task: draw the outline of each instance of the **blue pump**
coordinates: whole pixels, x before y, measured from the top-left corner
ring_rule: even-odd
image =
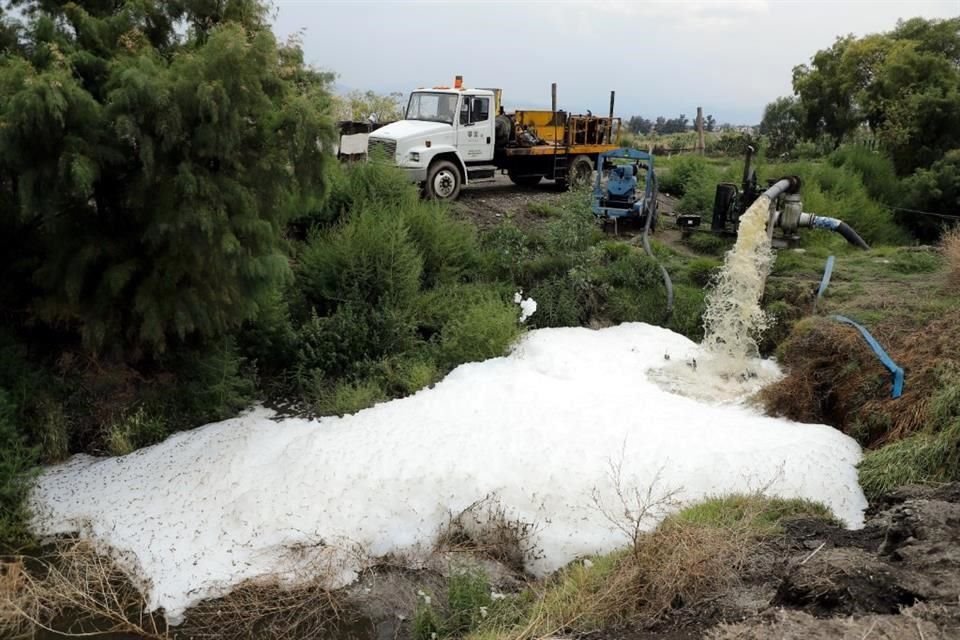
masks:
[[[598,169],[593,191],[592,209],[597,218],[608,219],[633,218],[645,224],[647,217],[652,217],[651,226],[655,226],[657,210],[656,203],[656,181],[654,171],[654,159],[651,154],[633,149],[623,148],[600,154],[597,163]],[[641,191],[640,179],[642,169],[646,170]],[[614,160],[628,160],[633,162],[619,163]],[[606,183],[602,182],[605,173],[607,178]]]

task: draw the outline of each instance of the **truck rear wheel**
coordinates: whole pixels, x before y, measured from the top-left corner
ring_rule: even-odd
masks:
[[[508,175],[510,179],[515,185],[525,187],[532,187],[538,185],[541,181],[543,177],[542,175],[517,175],[510,173]]]
[[[593,177],[593,172],[594,168],[593,163],[589,156],[583,155],[579,155],[574,158],[569,167],[566,181],[570,188],[576,189],[585,187],[589,185]]]
[[[430,166],[425,187],[426,194],[429,198],[437,200],[455,200],[459,195],[462,181],[458,167],[448,160],[438,160]]]

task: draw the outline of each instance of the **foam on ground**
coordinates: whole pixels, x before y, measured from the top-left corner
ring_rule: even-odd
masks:
[[[548,573],[583,555],[609,551],[627,543],[620,531],[596,510],[594,495],[621,514],[608,464],[622,461],[622,488],[646,490],[660,474],[654,494],[680,489],[677,499],[692,501],[704,496],[763,489],[767,494],[820,500],[849,526],[861,526],[865,500],[854,469],[861,456],[857,443],[832,428],[765,417],[743,404],[711,404],[671,393],[648,380],[647,371],[664,366],[666,353],[689,353],[698,347],[681,335],[645,324],[627,324],[597,331],[580,328],[534,330],[506,357],[460,366],[433,388],[341,418],[271,420],[271,412],[260,407],[233,419],[175,435],[160,444],[122,457],[105,459],[79,456],[44,473],[32,495],[33,527],[40,536],[78,532],[112,554],[139,579],[151,608],[163,607],[173,623],[194,602],[222,594],[245,579],[275,574],[293,580],[307,567],[326,562],[332,584],[349,583],[366,558],[394,552],[425,553],[450,515],[493,493],[511,516],[540,524],[535,540],[542,553],[528,565],[536,574]]]

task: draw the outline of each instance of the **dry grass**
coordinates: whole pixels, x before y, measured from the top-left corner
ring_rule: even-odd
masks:
[[[352,622],[349,613],[340,603],[336,594],[323,586],[321,576],[290,587],[275,579],[241,584],[226,596],[201,602],[189,610],[183,626],[168,630],[162,616],[149,613],[140,592],[118,565],[98,553],[87,542],[62,542],[43,558],[8,557],[0,565],[0,638],[33,638],[37,630],[46,630],[64,637],[82,637],[94,635],[127,634],[148,640],[170,640],[175,637],[217,640],[245,638],[288,640],[336,635],[336,630]]]
[[[951,289],[956,293],[960,293],[960,226],[955,226],[944,234],[942,239],[941,250],[947,262],[948,274],[948,282]]]
[[[439,552],[465,552],[487,557],[500,562],[518,573],[523,573],[527,561],[539,558],[540,550],[533,544],[538,528],[537,523],[529,523],[509,516],[496,496],[487,496],[472,504],[458,514],[451,514],[447,523],[438,534],[435,550]]]
[[[941,385],[941,373],[960,364],[960,340],[955,339],[960,330],[960,312],[953,310],[916,331],[903,332],[898,330],[894,319],[871,330],[894,360],[905,370],[904,394],[898,399],[891,398],[891,377],[855,329],[824,318],[808,319],[797,326],[782,348],[782,361],[789,370],[786,377],[763,391],[761,398],[768,412],[800,421],[828,423],[853,436],[863,445],[872,448],[900,440],[925,428],[931,420],[930,399]]]
[[[4,578],[0,595],[0,628],[4,633],[3,637],[30,637],[35,630],[42,629],[68,636],[115,633],[127,633],[150,640],[163,640],[168,637],[163,622],[146,611],[140,592],[117,565],[94,551],[87,543],[71,542],[58,544],[54,552],[43,558],[14,557],[4,561]]]
[[[736,586],[747,561],[760,544],[750,516],[725,526],[696,523],[676,518],[667,518],[656,530],[638,535],[636,545],[616,553],[575,563],[541,586],[524,620],[505,629],[484,629],[471,636],[472,640],[526,640],[565,634],[588,634],[629,624],[644,627],[653,626],[678,608],[693,609]]]

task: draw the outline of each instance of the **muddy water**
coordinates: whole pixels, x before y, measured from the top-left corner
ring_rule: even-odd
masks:
[[[741,217],[735,247],[726,254],[723,268],[707,298],[707,306],[704,316],[705,337],[702,344],[716,373],[736,376],[749,370],[752,361],[759,357],[757,341],[769,325],[769,319],[760,306],[766,280],[772,267],[774,256],[766,228],[771,200],[762,195]]]
[[[673,362],[650,375],[671,391],[709,401],[732,401],[752,393],[781,376],[776,366],[759,360],[758,340],[771,323],[760,304],[766,281],[773,265],[774,255],[766,229],[771,203],[769,198],[761,196],[740,218],[736,245],[725,256],[723,268],[707,296],[707,306],[704,316],[705,337],[695,353],[673,354]]]

